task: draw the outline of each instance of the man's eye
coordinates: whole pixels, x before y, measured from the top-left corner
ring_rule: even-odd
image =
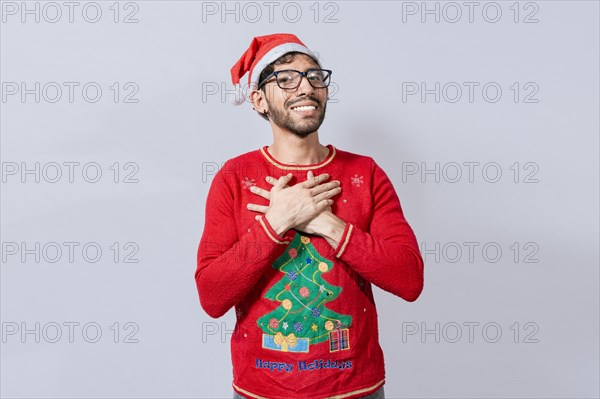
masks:
[[[293,81],[294,77],[292,75],[288,74],[279,74],[278,77],[279,82],[283,83],[288,82],[289,82]]]

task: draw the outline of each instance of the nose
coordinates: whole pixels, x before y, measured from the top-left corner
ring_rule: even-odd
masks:
[[[313,94],[314,90],[314,89],[307,79],[309,78],[305,76],[301,76],[301,80],[299,85],[297,89],[298,90],[298,94]]]

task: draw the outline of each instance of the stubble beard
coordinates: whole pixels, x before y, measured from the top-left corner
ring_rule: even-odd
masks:
[[[322,123],[323,123],[326,111],[326,102],[322,103],[313,98],[309,99],[318,104],[317,112],[320,113],[315,117],[307,118],[303,118],[299,121],[294,118],[292,114],[294,112],[290,108],[278,109],[269,104],[269,111],[268,115],[270,120],[277,125],[288,130],[295,135],[303,139],[318,130]]]

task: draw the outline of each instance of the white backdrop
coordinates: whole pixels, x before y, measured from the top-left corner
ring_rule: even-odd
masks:
[[[390,398],[458,398],[473,397],[590,398],[599,396],[598,154],[599,64],[598,1],[472,2],[230,2],[168,1],[22,2],[2,1],[1,50],[2,263],[1,268],[1,397],[18,398],[231,398],[231,366],[229,340],[235,319],[232,312],[215,321],[201,310],[193,277],[198,243],[203,229],[205,199],[214,171],[227,159],[273,142],[270,127],[245,104],[241,108],[229,104],[231,85],[229,70],[255,36],[281,32],[292,32],[320,55],[324,66],[333,70],[334,91],[320,135],[322,143],[373,157],[391,177],[425,258],[425,289],[417,302],[411,304],[376,288],[381,340],[387,367],[386,395]]]

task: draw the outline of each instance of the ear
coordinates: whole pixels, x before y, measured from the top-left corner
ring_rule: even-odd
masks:
[[[265,113],[263,112],[268,111],[268,105],[265,97],[265,93],[260,90],[252,90],[250,93],[249,98],[250,102],[251,102],[254,109],[255,110],[260,113]]]

